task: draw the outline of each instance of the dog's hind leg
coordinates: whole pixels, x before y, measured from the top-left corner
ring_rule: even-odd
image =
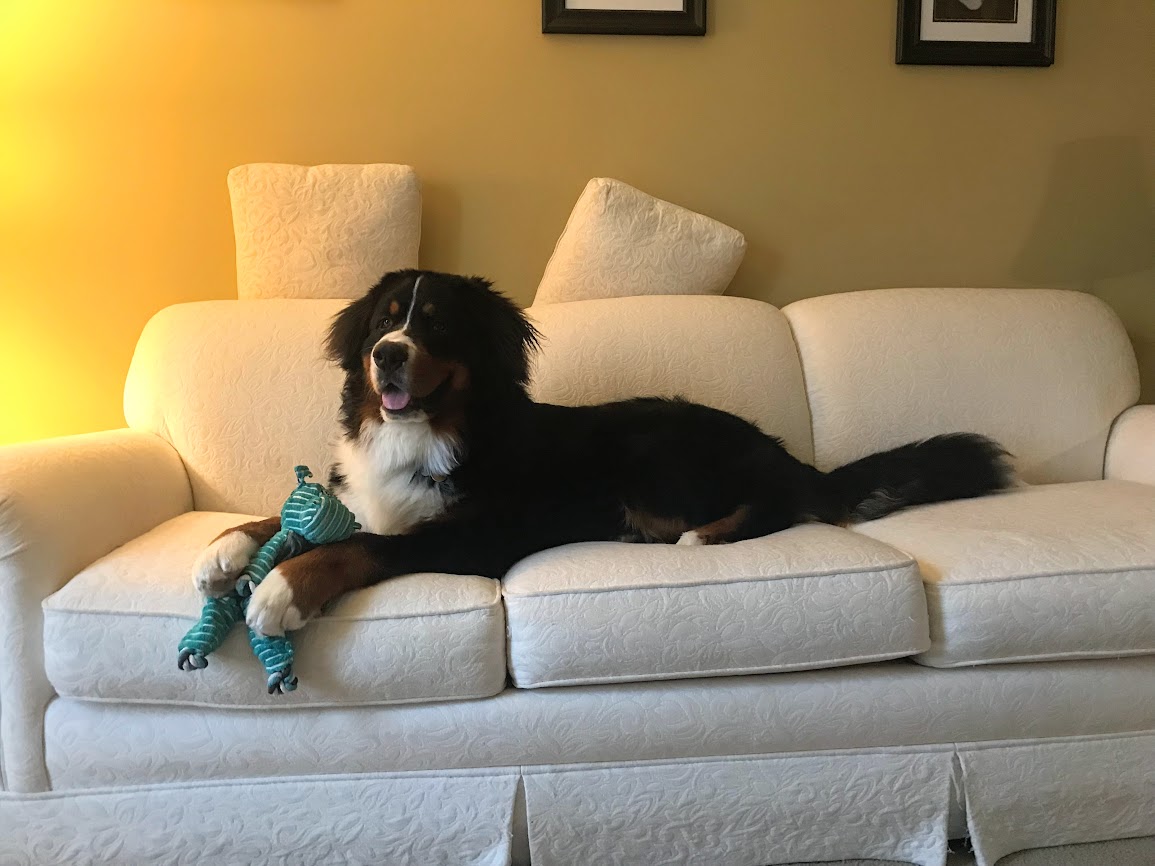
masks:
[[[733,542],[763,536],[786,528],[790,525],[789,521],[765,508],[758,505],[741,505],[728,515],[711,523],[691,529],[681,534],[675,544],[687,546],[709,545]]]
[[[742,505],[735,509],[731,514],[705,525],[685,531],[679,537],[676,544],[687,546],[695,546],[724,543],[737,540],[742,526],[747,522],[751,510],[748,505]]]
[[[706,524],[691,528],[681,534],[676,543],[680,545],[692,546],[728,543],[770,535],[800,523],[821,521],[820,517],[813,516],[805,510],[801,510],[792,502],[783,502],[780,498],[763,496],[737,507],[730,514]]]

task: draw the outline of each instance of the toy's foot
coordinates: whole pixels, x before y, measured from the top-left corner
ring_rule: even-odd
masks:
[[[178,658],[178,667],[182,670],[189,671],[206,668],[208,664],[207,658],[198,652],[186,649],[182,649],[179,653]]]
[[[267,683],[268,690],[268,694],[283,694],[293,691],[297,688],[298,682],[297,678],[292,672],[291,668],[285,671],[275,672],[269,676]]]
[[[206,596],[219,597],[227,594],[233,590],[242,572],[259,548],[259,544],[245,532],[234,530],[215,540],[199,555],[193,567],[193,582],[197,590]]]

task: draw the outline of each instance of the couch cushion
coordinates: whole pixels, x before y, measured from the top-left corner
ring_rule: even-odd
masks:
[[[810,298],[783,309],[796,337],[810,399],[817,466],[826,470],[877,451],[936,434],[970,430],[994,437],[1013,454],[1024,481],[1039,483],[1101,479],[1107,435],[1116,417],[1139,398],[1138,368],[1127,333],[1115,313],[1098,298],[1074,291],[985,289],[886,289]]]
[[[480,577],[415,574],[346,596],[327,613],[295,634],[296,670],[301,683],[294,693],[272,697],[265,694],[263,669],[251,653],[245,628],[238,624],[203,671],[183,672],[176,667],[177,644],[199,615],[202,603],[188,576],[198,550],[221,531],[249,518],[235,514],[192,512],[169,521],[98,560],[45,601],[45,666],[51,683],[60,695],[94,700],[234,706],[267,706],[402,703],[491,696],[505,687],[505,623],[496,582]]]
[[[596,543],[572,545],[539,553],[514,566],[502,583],[508,617],[510,670],[517,687],[531,687],[728,675],[837,666],[908,655],[926,648],[928,640],[924,597],[914,562],[902,553],[839,528],[809,524],[759,539],[712,547]]]
[[[243,299],[280,298],[359,298],[388,271],[417,266],[421,223],[421,190],[415,170],[409,166],[386,164],[304,166],[279,164],[248,164],[231,169],[228,176],[234,226],[239,297]]]
[[[739,415],[780,438],[793,455],[810,463],[813,453],[805,387],[795,344],[785,317],[772,305],[748,299],[724,297],[630,297],[536,306],[526,310],[542,335],[542,350],[535,359],[531,389],[534,399],[566,405],[583,405],[643,396],[679,396]]]
[[[856,527],[858,531],[909,553],[917,559],[927,588],[932,646],[915,660],[938,667],[988,663],[1119,656],[1155,653],[1155,486],[1119,481],[1099,481],[1029,487],[987,498],[946,503],[914,509]]]

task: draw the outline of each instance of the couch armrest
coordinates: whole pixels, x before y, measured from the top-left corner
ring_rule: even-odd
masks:
[[[0,448],[0,771],[4,789],[12,791],[36,791],[48,787],[43,755],[43,711],[53,694],[44,671],[41,602],[91,562],[160,523],[192,508],[191,486],[180,458],[172,446],[156,435],[128,429],[47,440]]]
[[[1155,405],[1136,405],[1121,414],[1112,428],[1107,446],[1104,477],[1108,479],[1135,481],[1155,485]]]

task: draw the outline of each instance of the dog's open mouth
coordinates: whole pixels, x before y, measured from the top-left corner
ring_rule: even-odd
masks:
[[[393,412],[401,412],[408,408],[412,400],[412,395],[406,391],[392,384],[385,386],[381,394],[381,399],[383,407],[387,410]]]
[[[437,406],[451,388],[451,377],[446,377],[439,385],[426,395],[420,396],[396,384],[387,384],[380,390],[381,404],[384,410],[394,416],[402,416],[421,411],[429,411]]]

